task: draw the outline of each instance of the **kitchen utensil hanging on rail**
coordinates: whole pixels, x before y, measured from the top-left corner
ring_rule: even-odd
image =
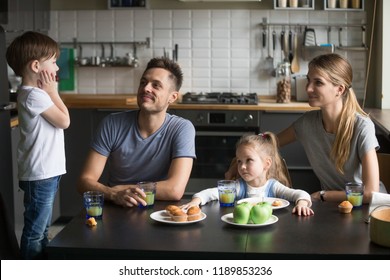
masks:
[[[268,70],[268,66],[267,63],[268,63],[267,48],[267,32],[265,26],[262,31],[261,37],[262,37],[261,43],[262,47],[261,52],[261,60],[259,65],[259,69],[263,72],[265,72]]]
[[[286,62],[289,62],[289,53],[288,38],[288,34],[285,32],[283,35],[283,46],[284,60],[282,61]]]
[[[307,46],[316,46],[316,39],[315,30],[312,28],[310,28],[306,27],[304,33],[304,45]]]
[[[293,34],[292,30],[289,31],[288,40],[288,46],[289,54],[288,59],[291,64],[293,57]]]
[[[298,50],[298,35],[296,32],[294,35],[293,56],[293,58],[291,64],[291,72],[294,73],[298,73],[300,69],[299,61]]]
[[[285,34],[284,25],[280,34],[281,41],[280,39],[281,51],[281,57],[283,61],[284,58],[285,44],[284,40]]]
[[[271,76],[275,77],[276,75],[275,57],[276,43],[277,39],[276,36],[276,32],[277,31],[273,30],[272,35],[272,53],[273,61],[272,65]]]
[[[268,26],[268,42],[267,40],[268,46],[268,55],[266,59],[266,69],[268,69],[268,71],[271,75],[274,68],[274,64],[272,40],[273,36],[271,36],[270,28]]]

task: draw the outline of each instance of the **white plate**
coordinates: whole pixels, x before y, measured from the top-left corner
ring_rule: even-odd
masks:
[[[226,223],[237,226],[246,227],[261,227],[273,224],[277,222],[279,218],[274,215],[271,216],[265,223],[261,224],[255,224],[251,223],[247,224],[239,224],[234,222],[233,217],[233,213],[228,213],[230,214],[226,214],[221,217],[221,220]]]
[[[180,222],[173,221],[169,215],[165,210],[160,210],[162,211],[158,211],[151,213],[150,218],[156,221],[169,224],[181,225],[185,225],[199,222],[205,219],[207,216],[205,213],[201,212],[201,218],[197,220],[192,221]]]
[[[265,197],[264,199],[263,197],[263,201],[269,202],[272,205],[272,203],[276,200],[278,200],[282,202],[282,205],[278,206],[272,206],[273,209],[274,210],[284,208],[290,205],[290,202],[286,200],[278,198],[270,197]],[[254,204],[258,203],[262,201],[262,199],[261,197],[251,197],[253,198],[248,198],[242,199],[237,202],[237,204],[240,204],[244,202],[248,202]]]

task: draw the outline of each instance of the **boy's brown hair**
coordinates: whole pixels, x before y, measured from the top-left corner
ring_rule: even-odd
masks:
[[[58,43],[48,36],[37,32],[29,31],[19,36],[8,46],[6,54],[6,58],[9,65],[13,70],[17,76],[23,76],[26,67],[31,61],[36,60],[40,61],[49,59],[54,56],[58,58],[60,54],[60,51]]]

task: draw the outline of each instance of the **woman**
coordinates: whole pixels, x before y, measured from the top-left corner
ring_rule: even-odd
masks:
[[[281,146],[285,145],[297,140],[302,143],[312,168],[320,181],[322,190],[311,194],[313,200],[334,201],[339,202],[346,199],[346,194],[344,188],[345,183],[352,181],[364,183],[365,187],[363,202],[369,203],[373,192],[379,191],[379,170],[376,152],[379,147],[375,134],[375,128],[373,123],[358,103],[352,87],[353,72],[350,63],[340,55],[331,53],[315,57],[309,64],[308,79],[306,89],[309,99],[309,105],[313,107],[319,107],[320,110],[311,111],[306,113],[285,130],[278,134],[279,142]]]

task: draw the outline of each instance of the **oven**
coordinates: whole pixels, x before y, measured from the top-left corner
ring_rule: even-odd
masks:
[[[174,114],[189,120],[192,122],[196,130],[195,146],[197,158],[194,163],[190,179],[185,192],[186,195],[191,195],[203,189],[216,186],[216,181],[224,178],[224,174],[228,169],[232,159],[235,155],[235,147],[236,143],[243,134],[250,133],[255,134],[259,133],[260,121],[260,111],[254,110],[186,110],[170,110],[170,113]]]

